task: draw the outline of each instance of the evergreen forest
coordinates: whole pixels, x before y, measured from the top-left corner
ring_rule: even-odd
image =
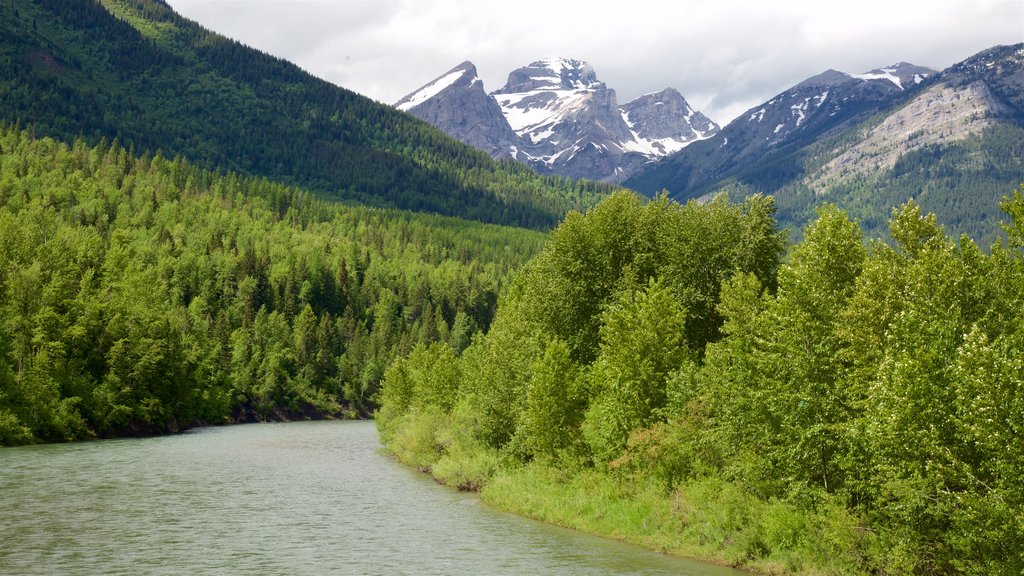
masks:
[[[515,270],[542,247],[543,234],[438,216],[342,205],[266,179],[200,169],[181,157],[133,156],[115,142],[89,146],[81,139],[69,145],[8,127],[0,129],[0,445],[169,432],[195,425],[274,419],[370,415],[384,367],[422,342],[444,341],[454,351],[465,349],[474,334],[489,327],[499,295]]]

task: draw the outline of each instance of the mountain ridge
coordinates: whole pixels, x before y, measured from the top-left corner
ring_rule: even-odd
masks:
[[[737,197],[752,193],[776,194],[780,222],[794,229],[813,215],[812,207],[825,201],[838,203],[864,222],[866,231],[883,234],[889,210],[913,197],[956,233],[968,233],[982,240],[993,240],[998,234],[998,200],[1024,181],[1024,162],[1017,138],[1024,135],[1024,44],[990,48],[938,72],[903,63],[853,75],[831,69],[806,79],[733,120],[715,136],[649,166],[623,184],[648,195],[664,190],[680,202],[724,190]]]
[[[620,181],[654,158],[666,155],[713,134],[719,127],[701,113],[694,110],[677,90],[670,88],[644,95],[622,105],[618,103],[615,91],[599,80],[593,67],[585,61],[571,58],[545,58],[509,72],[507,83],[487,96],[497,104],[502,116],[481,99],[483,85],[460,83],[451,76],[461,67],[473,66],[467,61],[397,101],[395,106],[498,158],[509,157],[529,165],[540,173],[613,182]],[[451,102],[463,103],[464,115],[475,119],[476,123],[466,123],[446,111]],[[494,126],[492,139],[483,139],[473,132],[481,125]]]
[[[722,179],[737,176],[751,164],[761,161],[765,156],[798,142],[812,140],[824,134],[858,122],[882,110],[885,105],[901,97],[906,91],[900,84],[889,79],[890,74],[871,74],[854,75],[830,69],[795,84],[762,104],[752,107],[725,126],[714,136],[696,146],[688,152],[680,152],[648,167],[628,180],[626,185],[646,194],[653,194],[664,188],[674,197],[682,199],[699,196],[707,192],[707,188]],[[922,67],[913,67],[914,73],[921,74]],[[912,91],[921,84],[914,83]]]

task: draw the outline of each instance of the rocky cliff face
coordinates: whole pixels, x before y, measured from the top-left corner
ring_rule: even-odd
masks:
[[[806,182],[811,189],[822,192],[847,177],[867,175],[874,172],[892,169],[902,156],[930,145],[948,144],[981,133],[985,128],[998,124],[998,119],[1010,110],[995,98],[986,84],[980,80],[958,88],[940,84],[927,90],[908,104],[887,117],[878,125],[864,131],[862,140],[830,161]]]
[[[438,127],[463,142],[486,152],[495,158],[510,157],[512,148],[518,140],[507,123],[500,107],[485,91],[474,65],[468,60],[396,103],[395,107]]]
[[[511,72],[505,86],[488,96],[484,95],[482,86],[467,78],[475,76],[475,69],[467,62],[395,104],[462,140],[486,151],[495,157],[508,156],[528,164],[540,172],[594,180],[621,181],[650,161],[677,151],[692,142],[712,136],[719,127],[704,115],[692,109],[680,93],[673,89],[642,96],[620,108],[615,92],[598,79],[592,67],[585,62],[573,59],[552,58],[535,62]],[[495,109],[503,116],[504,124],[496,118]],[[483,103],[484,96],[491,99],[493,106]],[[460,114],[455,108],[473,111]]]

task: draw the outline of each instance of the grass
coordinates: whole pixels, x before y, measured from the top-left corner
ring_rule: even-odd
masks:
[[[386,447],[402,461],[432,474],[439,482],[465,490],[478,490],[484,502],[502,510],[560,526],[636,544],[664,553],[729,566],[767,575],[841,576],[877,573],[885,553],[874,534],[860,527],[860,521],[837,503],[821,500],[809,509],[777,500],[763,500],[739,484],[715,477],[693,478],[666,490],[664,483],[649,476],[611,472],[578,465],[573,472],[545,463],[518,464],[493,450],[479,446],[460,434],[450,415],[428,408],[386,422],[378,421]]]
[[[565,527],[633,543],[668,554],[736,567],[762,574],[839,575],[863,574],[870,571],[868,559],[876,552],[872,534],[858,528],[858,522],[840,506],[826,503],[809,512],[779,501],[765,501],[744,490],[740,485],[713,477],[687,481],[668,493],[659,483],[636,478],[625,478],[591,469],[570,475],[538,463],[514,469],[501,469],[480,491],[484,501],[500,509]]]

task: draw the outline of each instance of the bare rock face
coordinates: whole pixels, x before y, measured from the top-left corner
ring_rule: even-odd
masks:
[[[399,110],[406,111],[446,132],[464,143],[484,151],[496,158],[509,157],[511,148],[518,140],[505,119],[499,106],[484,90],[482,81],[478,78],[475,66],[467,60],[418,90],[406,96],[395,105]]]
[[[826,190],[832,183],[847,177],[892,169],[902,156],[930,145],[951,143],[981,133],[984,129],[997,123],[999,118],[1010,112],[1009,108],[997,100],[984,82],[979,80],[967,85],[956,87],[940,84],[927,90],[904,107],[896,111],[866,133],[861,141],[826,164],[808,183],[812,190]]]
[[[935,78],[934,84],[863,133],[860,140],[827,163],[805,182],[810,188],[820,192],[845,179],[892,169],[901,157],[928,146],[947,145],[980,134],[987,128],[1008,120],[1024,117],[1024,45],[991,48],[945,70]]]
[[[719,128],[705,116],[693,110],[679,93],[672,89],[643,96],[620,107],[615,92],[599,80],[590,64],[576,59],[551,58],[532,63],[510,73],[506,85],[488,96],[494,106],[487,106],[480,100],[484,89],[475,82],[465,80],[472,65],[467,62],[403,99],[395,106],[412,113],[454,136],[497,157],[510,156],[531,166],[541,173],[617,182],[624,179],[648,162],[677,151],[689,143],[712,136]],[[455,107],[471,110],[473,121],[462,123]],[[495,118],[495,109],[503,116],[504,126]]]

